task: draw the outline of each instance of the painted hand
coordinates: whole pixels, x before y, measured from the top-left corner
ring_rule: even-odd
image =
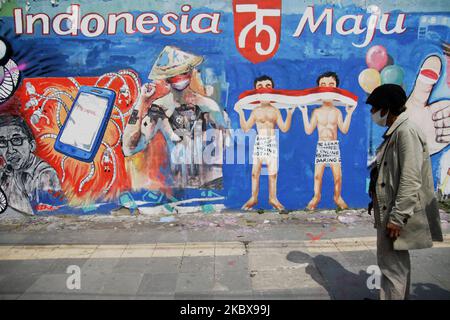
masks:
[[[356,107],[356,105],[347,105],[346,104],[345,109],[347,113],[347,114],[351,114],[355,111]]]
[[[302,106],[298,106],[298,107],[302,113],[303,113],[307,112],[308,108],[307,110],[307,106],[303,105]]]
[[[442,100],[429,104],[428,101],[434,86],[438,80],[441,72],[442,62],[438,56],[430,56],[424,62],[421,67],[414,86],[413,90],[406,103],[407,111],[410,119],[420,127],[426,136],[430,154],[436,153],[446,147],[450,142],[450,100]]]
[[[153,96],[156,91],[156,85],[153,83],[145,83],[141,88],[141,97],[140,95],[141,102],[146,103],[150,102]]]

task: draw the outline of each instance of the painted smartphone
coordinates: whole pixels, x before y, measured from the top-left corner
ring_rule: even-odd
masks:
[[[79,91],[73,103],[69,113],[58,135],[54,146],[55,150],[68,156],[84,162],[92,162],[100,146],[102,140],[113,108],[116,95],[114,91],[107,89],[94,87],[82,86]]]

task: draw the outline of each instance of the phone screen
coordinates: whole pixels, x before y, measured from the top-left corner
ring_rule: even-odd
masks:
[[[106,98],[86,93],[80,93],[67,122],[64,130],[60,137],[60,141],[65,144],[71,145],[85,151],[90,152],[94,145],[96,135],[100,129],[104,115],[107,109],[108,101]]]

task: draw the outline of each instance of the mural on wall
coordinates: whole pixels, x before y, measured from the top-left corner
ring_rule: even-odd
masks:
[[[259,181],[261,173],[262,165],[266,164],[269,178],[269,203],[276,209],[283,210],[284,208],[277,198],[277,176],[279,160],[278,155],[277,137],[275,133],[276,126],[283,132],[287,132],[290,128],[292,120],[293,109],[288,109],[285,122],[283,119],[280,110],[272,105],[270,100],[266,101],[262,100],[259,105],[252,110],[248,120],[245,119],[245,115],[241,105],[237,105],[236,110],[239,114],[241,128],[246,132],[256,125],[257,131],[256,139],[254,143],[252,157],[253,155],[252,176],[252,193],[250,199],[243,205],[242,209],[248,210],[254,207],[258,203]],[[274,88],[274,82],[270,77],[264,75],[254,80],[254,85],[255,89],[270,89]]]
[[[177,187],[193,187],[202,188],[214,181],[222,178],[221,167],[204,164],[202,157],[205,146],[204,132],[210,127],[221,129],[226,129],[228,116],[215,100],[210,98],[214,90],[211,86],[207,87],[203,84],[198,71],[194,68],[203,62],[203,57],[197,56],[172,46],[166,46],[155,61],[148,77],[151,82],[144,85],[138,102],[132,113],[124,132],[123,143],[123,150],[126,157],[141,152],[148,154],[155,145],[152,140],[158,132],[162,133],[167,147],[167,151],[163,148],[155,151],[169,154],[170,169],[174,179],[173,185]],[[141,175],[143,170],[142,164],[134,163],[134,168],[137,175]],[[149,182],[144,182],[134,184],[134,187],[149,188]],[[148,163],[152,156],[143,158],[141,162]],[[133,176],[134,180],[140,178]],[[156,147],[161,146],[160,142]],[[220,154],[224,150],[219,150]]]
[[[424,130],[430,149],[437,192],[442,200],[450,196],[450,92],[449,34],[450,14],[447,1],[374,1],[368,6],[365,1],[236,0],[225,2],[207,0],[179,1],[135,1],[125,4],[120,1],[16,1],[0,1],[0,185],[5,201],[0,192],[0,211],[7,206],[29,214],[108,212],[123,206],[144,213],[201,211],[208,213],[228,209],[273,209],[277,210],[364,207],[369,201],[367,193],[368,169],[385,130],[373,126],[365,100],[372,90],[383,83],[399,83],[409,95],[406,112]]]

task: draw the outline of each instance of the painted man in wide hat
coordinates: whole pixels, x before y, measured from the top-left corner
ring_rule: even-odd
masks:
[[[159,130],[163,133],[171,154],[176,145],[193,139],[192,133],[195,126],[202,125],[207,121],[217,128],[223,129],[227,126],[228,118],[226,114],[214,100],[208,97],[211,93],[211,89],[203,86],[198,72],[195,68],[203,62],[203,57],[184,51],[172,46],[166,46],[155,61],[148,78],[153,82],[145,84],[142,88],[140,97],[125,129],[123,140],[123,151],[125,156],[133,155],[147,148],[148,144]]]

